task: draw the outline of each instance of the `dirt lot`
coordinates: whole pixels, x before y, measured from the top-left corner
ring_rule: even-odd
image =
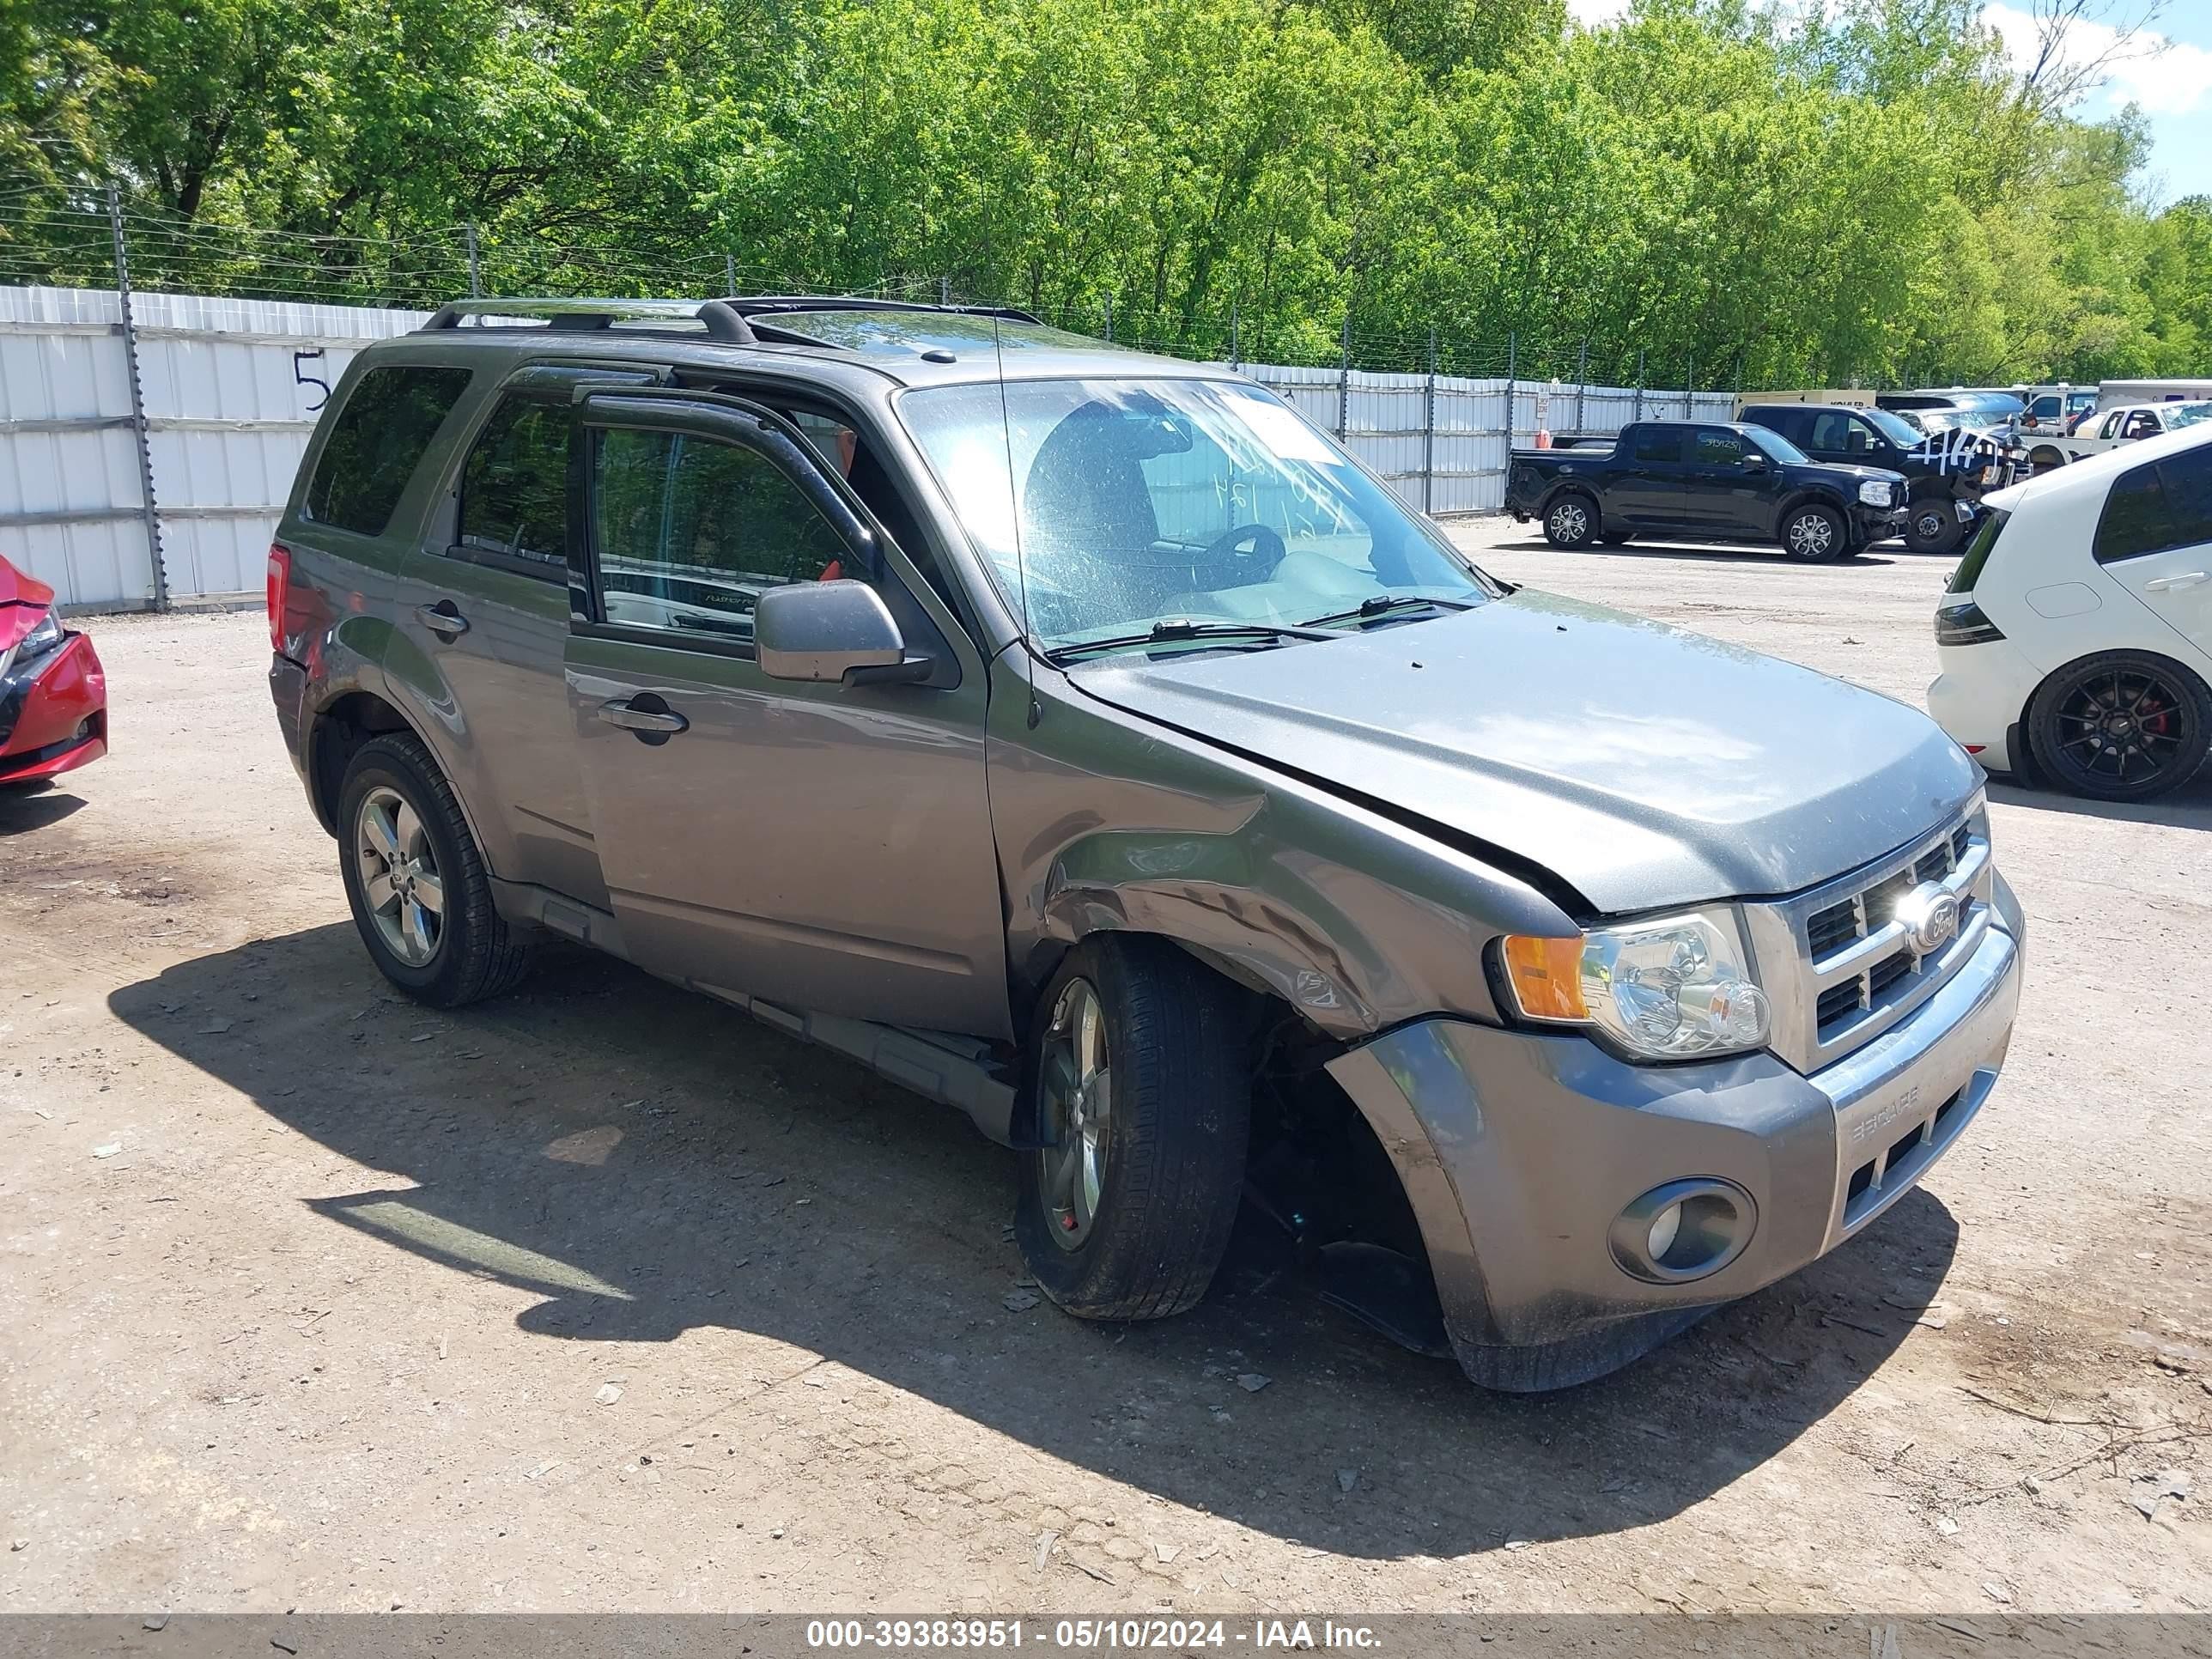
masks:
[[[2007,1078],[1968,1141],[1868,1236],[1607,1382],[1546,1400],[1489,1396],[1320,1308],[1297,1284],[1233,1272],[1194,1316],[1122,1332],[1003,1305],[1022,1270],[1008,1234],[1014,1164],[953,1115],[617,963],[558,956],[512,1000],[447,1018],[390,995],[346,921],[332,847],[310,817],[266,708],[263,622],[254,615],[95,622],[113,689],[116,753],[56,792],[0,805],[0,1612],[106,1609],[1400,1610],[2212,1609],[2206,1498],[2179,1498],[2212,1443],[2212,1052],[2194,950],[2212,933],[2212,787],[2157,808],[2105,810],[1996,788],[1997,849],[2031,915],[2031,981]],[[1933,665],[1927,617],[1947,565],[1894,551],[1826,569],[1675,550],[1560,556],[1495,520],[1461,532],[1502,574],[1662,617],[1917,699]]]

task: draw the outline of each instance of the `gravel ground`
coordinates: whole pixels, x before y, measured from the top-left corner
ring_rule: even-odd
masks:
[[[2201,979],[2182,954],[2212,923],[2212,787],[2157,807],[2106,809],[1996,787],[1997,853],[2031,915],[2031,977],[2010,1066],[1990,1109],[1923,1188],[1837,1255],[1720,1315],[1616,1378],[1544,1400],[1490,1396],[1319,1307],[1300,1285],[1233,1271],[1194,1316],[1127,1332],[1083,1326],[1024,1300],[1009,1229],[1014,1163],[951,1114],[615,963],[555,954],[517,996],[451,1018],[398,1000],[374,973],[346,918],[331,844],[311,819],[266,708],[263,623],[252,616],[95,620],[113,691],[116,753],[54,792],[0,806],[0,1610],[1146,1610],[2063,1611],[2212,1608],[2203,1464],[2212,1422],[2212,1164]],[[1915,702],[1934,668],[1928,617],[1947,565],[1891,550],[1830,568],[1668,548],[1563,556],[1496,520],[1457,531],[1499,573],[1792,658]]]

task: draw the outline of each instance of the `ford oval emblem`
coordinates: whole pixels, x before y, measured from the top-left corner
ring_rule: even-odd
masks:
[[[1958,896],[1936,882],[1923,882],[1911,891],[1898,904],[1894,916],[1905,932],[1908,944],[1916,955],[1926,957],[1940,950],[1958,934],[1961,911]]]

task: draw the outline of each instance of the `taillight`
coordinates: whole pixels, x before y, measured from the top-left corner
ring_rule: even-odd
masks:
[[[292,556],[289,549],[281,544],[272,544],[269,551],[266,574],[266,601],[271,649],[283,654],[286,649],[285,619],[289,601]]]

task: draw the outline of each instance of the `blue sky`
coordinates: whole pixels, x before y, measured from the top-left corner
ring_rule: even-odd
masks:
[[[2212,194],[2212,0],[2106,0],[2100,20],[2075,24],[2066,42],[2069,55],[2086,63],[2108,55],[2116,42],[2115,26],[2132,24],[2151,13],[2150,21],[2106,66],[2104,82],[2087,94],[2076,112],[2089,119],[2105,119],[2132,102],[2142,110],[2149,125],[2153,153],[2138,184],[2158,205],[2190,194]],[[1984,7],[1984,19],[2002,36],[2015,61],[2033,59],[2039,35],[2033,16],[2038,0],[1993,0]],[[1586,23],[1601,22],[1626,11],[1629,0],[1568,0],[1571,14]]]

